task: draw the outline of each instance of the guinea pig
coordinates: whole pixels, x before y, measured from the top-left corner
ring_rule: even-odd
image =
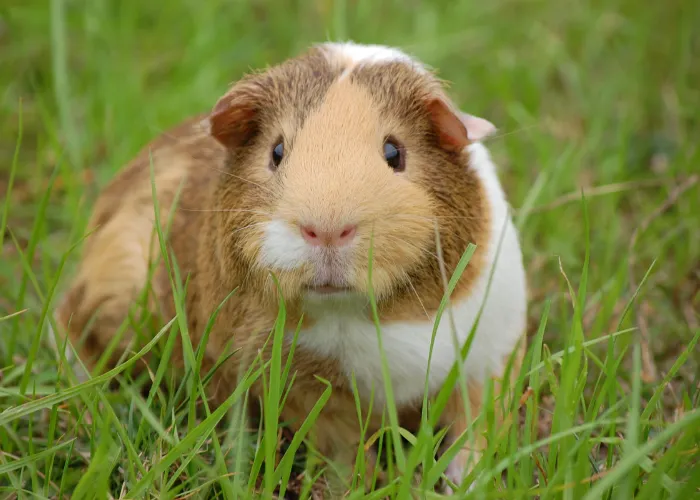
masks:
[[[478,316],[479,323],[463,367],[469,402],[456,384],[440,420],[447,429],[445,444],[455,443],[479,412],[486,376],[501,382],[508,359],[514,359],[512,373],[518,373],[525,347],[526,281],[520,243],[497,172],[483,141],[496,130],[490,121],[458,110],[436,73],[408,53],[386,46],[328,42],[314,45],[300,55],[236,81],[206,115],[194,117],[156,138],[103,189],[95,204],[76,274],[55,311],[58,339],[68,338],[89,371],[119,331],[125,331],[108,363],[115,364],[135,332],[121,327],[136,310],[172,318],[177,315],[171,277],[162,259],[151,273],[149,265],[162,255],[155,230],[154,190],[169,253],[186,285],[184,312],[192,345],[197,346],[213,313],[220,307],[209,333],[204,363],[211,368],[228,348],[234,353],[213,373],[211,400],[220,402],[233,392],[253,352],[268,360],[271,354],[270,335],[283,298],[286,311],[283,360],[297,337],[290,368],[295,377],[279,416],[296,431],[327,386],[317,377],[329,382],[333,392],[313,426],[314,447],[326,457],[352,469],[361,435],[354,386],[365,409],[371,405],[369,434],[379,429],[387,401],[376,324],[379,328],[395,404],[400,418],[408,422],[419,417],[426,386],[432,398],[443,386]],[[475,444],[466,444],[447,467],[446,476],[458,485],[485,444],[481,436]],[[477,247],[450,296],[450,310],[437,326],[428,369],[435,320],[449,280],[471,244]],[[249,388],[255,398],[263,394],[261,381]],[[183,366],[180,343],[174,366]]]

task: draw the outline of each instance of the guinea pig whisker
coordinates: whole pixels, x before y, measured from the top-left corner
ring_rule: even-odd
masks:
[[[428,314],[427,310],[416,289],[409,275],[404,270],[403,274],[404,274],[409,285],[415,295],[423,310],[425,314],[426,318],[430,319],[430,315]]]
[[[245,285],[249,284],[253,269],[252,265],[247,271],[244,277],[243,276],[242,284]]]
[[[249,213],[271,217],[274,216],[267,212],[253,210],[247,209],[190,209],[181,207],[180,210],[186,211],[197,212],[218,212],[241,213]]]
[[[237,228],[233,231],[230,232],[229,235],[235,234],[241,231],[246,231],[244,230],[249,229],[258,226],[263,226],[268,223],[266,222],[254,222],[253,224],[249,224],[246,226],[241,227]]]
[[[390,218],[403,219],[413,219],[424,220],[433,221],[433,218],[414,214],[402,214],[398,213],[400,214],[390,214],[388,217]],[[387,217],[388,216],[383,216],[382,219],[386,219]]]
[[[494,134],[483,139],[483,142],[490,142],[494,140],[519,133],[536,128],[539,128],[543,125],[539,124],[531,124],[533,125],[524,126],[507,132]]]
[[[397,236],[388,234],[384,236],[405,245],[413,248],[419,251],[420,253],[429,255],[437,259],[437,255],[431,252],[426,248],[422,248],[411,242]]]
[[[398,218],[402,218],[426,220],[434,222],[439,219],[470,220],[480,219],[480,217],[468,216],[434,216],[430,217],[411,214],[394,214],[390,217]]]
[[[198,138],[193,139],[190,135],[189,137],[189,141],[181,136],[178,136],[169,132],[164,129],[159,127],[153,126],[149,127],[152,131],[157,133],[163,137],[170,139],[176,142],[180,145],[185,141],[190,142],[195,142]],[[186,148],[181,148],[185,151],[189,150]],[[189,156],[194,159],[194,154]]]
[[[423,248],[416,245],[406,240],[396,237],[391,237],[395,240],[398,241],[403,244],[411,247],[417,250],[423,255],[425,255],[438,259],[437,255],[426,248]]]
[[[263,222],[258,222],[254,223],[238,228],[235,230],[229,233],[229,235],[232,235],[244,230],[259,226],[263,226],[268,223],[265,221]]]
[[[483,217],[467,216],[437,216],[434,218],[438,219],[455,220],[474,220],[483,219]]]
[[[260,184],[245,178],[236,175],[226,171],[207,165],[203,165],[206,167],[221,173],[237,179],[254,185],[266,191],[271,194],[274,194],[270,189]],[[165,131],[161,130],[154,126],[153,129],[163,136],[171,139],[179,143],[183,143],[183,138],[174,135]],[[189,155],[191,159],[201,162],[201,159],[196,158],[194,155]],[[187,148],[182,148],[183,151],[187,151]]]
[[[258,183],[240,176],[231,173],[224,170],[209,166],[206,167],[216,171],[233,178],[246,182],[259,188],[274,196],[276,194],[272,190]]]

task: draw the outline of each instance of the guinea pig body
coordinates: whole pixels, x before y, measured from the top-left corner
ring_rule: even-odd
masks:
[[[216,371],[211,394],[217,402],[228,397],[254,355],[270,356],[269,336],[278,312],[280,291],[287,310],[284,356],[288,355],[297,325],[301,325],[291,365],[295,379],[280,416],[294,427],[300,425],[325,388],[316,376],[330,381],[333,391],[313,430],[318,449],[328,457],[352,467],[361,433],[352,386],[354,379],[364,408],[371,406],[372,429],[378,429],[386,398],[377,328],[369,297],[373,290],[393,396],[402,420],[418,419],[427,377],[430,397],[440,390],[477,317],[479,322],[465,366],[472,416],[478,414],[484,377],[501,376],[508,358],[515,353],[514,373],[523,355],[526,320],[526,281],[518,238],[491,156],[480,140],[494,130],[488,122],[455,109],[430,71],[405,53],[387,47],[326,43],[270,69],[239,80],[205,118],[190,120],[156,140],[106,187],[97,202],[78,271],[55,316],[87,366],[104,350],[135,306],[158,312],[167,320],[175,315],[174,298],[165,265],[159,263],[149,280],[149,264],[161,253],[153,231],[155,221],[151,179],[151,161],[162,224],[173,218],[166,238],[184,281],[189,276],[185,306],[189,335],[196,346],[213,312],[221,305],[207,344],[205,364],[211,367],[228,348],[237,351]],[[469,424],[458,387],[443,413],[443,424],[450,426],[447,443],[455,441]],[[470,243],[477,248],[450,296],[450,304],[433,335],[436,316],[449,279]],[[458,483],[480,446],[465,446],[448,468],[447,476]],[[137,300],[150,280],[152,292],[146,301]],[[128,346],[128,331],[115,356]],[[262,388],[256,383],[250,390],[260,396]]]

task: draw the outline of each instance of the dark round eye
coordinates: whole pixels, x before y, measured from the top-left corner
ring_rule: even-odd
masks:
[[[385,160],[392,169],[396,171],[401,171],[405,170],[405,155],[402,147],[394,140],[390,138],[384,144],[383,149]]]
[[[271,159],[273,167],[278,167],[281,162],[283,158],[284,152],[284,146],[282,142],[278,142],[280,143],[276,144],[272,151]]]

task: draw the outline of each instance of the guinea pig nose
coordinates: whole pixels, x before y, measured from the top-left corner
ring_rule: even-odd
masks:
[[[352,240],[356,233],[357,225],[347,225],[337,230],[325,231],[319,229],[311,225],[302,225],[300,228],[303,238],[310,244],[314,246],[343,246],[348,244]]]

